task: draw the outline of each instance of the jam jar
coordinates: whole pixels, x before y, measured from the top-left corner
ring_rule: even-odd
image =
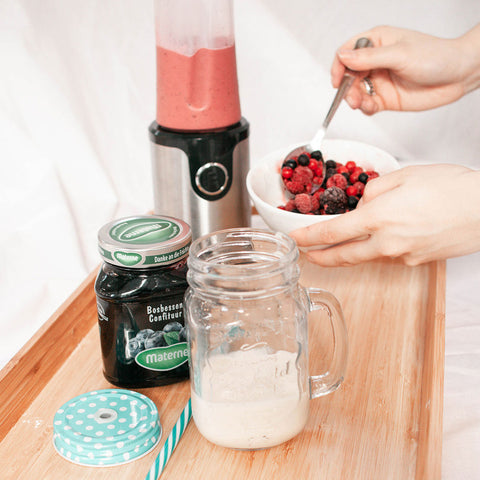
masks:
[[[183,297],[187,287],[186,274],[187,270],[186,261],[192,236],[190,226],[181,220],[169,216],[150,215],[123,218],[104,225],[98,232],[99,251],[104,261],[96,278],[95,288],[104,377],[115,386],[139,388],[171,384],[188,378],[188,349],[183,312]]]

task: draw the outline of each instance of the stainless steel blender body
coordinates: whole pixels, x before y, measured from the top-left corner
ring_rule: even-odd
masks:
[[[201,132],[180,132],[166,129],[153,122],[149,130],[152,147],[152,164],[154,199],[154,213],[167,215],[182,219],[190,224],[194,238],[217,230],[234,227],[248,227],[251,222],[251,208],[246,186],[246,177],[249,167],[248,122],[243,118],[236,124],[220,130]]]

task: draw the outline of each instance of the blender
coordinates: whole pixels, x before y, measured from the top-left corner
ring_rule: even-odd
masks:
[[[155,213],[180,218],[190,224],[194,238],[216,230],[233,227],[249,226],[251,209],[246,187],[246,177],[249,166],[249,123],[241,116],[236,63],[233,12],[233,0],[155,0],[156,61],[157,65],[157,103],[156,120],[149,126],[149,134],[152,145],[152,166]]]

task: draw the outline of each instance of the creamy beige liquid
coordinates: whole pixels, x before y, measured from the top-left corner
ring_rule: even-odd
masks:
[[[296,365],[296,353],[280,351],[269,355],[264,348],[254,348],[249,350],[211,356],[208,363],[203,370],[200,384],[197,389],[201,396],[192,391],[192,402],[193,416],[197,427],[203,436],[215,444],[231,448],[248,449],[266,448],[285,442],[299,433],[305,426],[308,415],[309,397],[305,387],[301,383]]]

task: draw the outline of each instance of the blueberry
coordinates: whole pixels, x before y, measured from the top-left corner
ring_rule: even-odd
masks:
[[[357,205],[359,200],[358,199],[357,197],[353,196],[348,196],[347,203],[349,209],[352,209],[356,208]]]
[[[186,331],[185,327],[181,329],[179,333],[179,342],[187,342]]]
[[[350,179],[350,174],[348,172],[345,172],[341,174],[346,178],[349,183]]]
[[[145,348],[148,349],[158,347],[162,347],[167,345],[164,338],[164,333],[161,331],[156,331],[146,339],[145,344]]]
[[[299,165],[304,166],[308,166],[310,162],[310,158],[306,154],[302,154],[298,157],[297,161]]]
[[[150,335],[154,333],[155,332],[151,329],[143,329],[138,332],[136,336],[137,339],[142,341],[145,342],[145,341]]]
[[[358,176],[358,181],[362,182],[362,183],[366,184],[368,180],[368,174],[367,174],[364,172]]]
[[[288,159],[284,164],[284,166],[286,166],[292,169],[292,170],[296,168],[297,166],[297,162],[293,159]]]
[[[163,331],[167,333],[173,331],[175,331],[180,332],[183,327],[179,322],[170,322],[164,326]]]
[[[126,352],[127,358],[133,358],[144,349],[144,344],[135,338],[132,339],[128,341]]]
[[[330,159],[326,161],[326,167],[327,169],[331,168],[336,169],[337,166],[335,161]]]
[[[319,150],[315,150],[310,154],[312,158],[314,158],[316,160],[323,160],[323,156],[321,151]]]

